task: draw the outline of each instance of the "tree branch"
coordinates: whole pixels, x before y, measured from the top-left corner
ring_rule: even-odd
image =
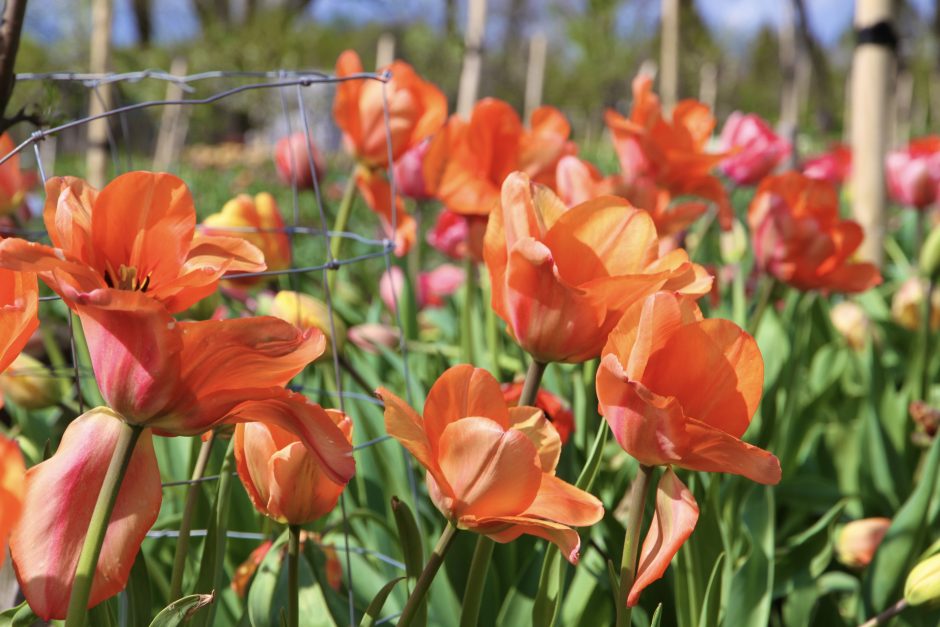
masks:
[[[15,65],[25,14],[27,0],[6,0],[0,27],[0,115],[4,114],[11,98],[15,81]]]

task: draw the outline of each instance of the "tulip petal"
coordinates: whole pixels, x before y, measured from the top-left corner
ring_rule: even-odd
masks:
[[[11,530],[20,518],[25,490],[25,468],[23,458],[17,443],[0,435],[0,565],[2,565],[7,547],[7,541]]]
[[[235,407],[220,422],[231,424],[246,422],[264,422],[283,428],[297,435],[310,453],[314,456],[329,479],[344,486],[355,474],[355,461],[352,455],[352,446],[343,431],[325,410],[302,395],[279,388],[272,388],[270,396],[262,399],[245,401]]]
[[[337,86],[333,109],[333,115],[338,127],[357,144],[361,134],[359,116],[359,100],[364,81],[354,79],[340,82]],[[364,72],[358,53],[352,50],[346,50],[338,57],[335,69],[336,78],[342,78]]]
[[[678,398],[683,412],[688,416],[738,437],[745,432],[760,402],[763,383],[763,360],[756,342],[751,336],[730,321],[721,319],[709,319],[685,325],[675,330],[659,350],[651,354],[642,378],[643,384],[658,395]]]
[[[24,272],[16,272],[0,268],[0,374],[15,360],[39,325],[38,314],[38,284],[35,274]]]
[[[535,407],[523,406],[509,408],[509,421],[512,429],[522,432],[529,438],[537,449],[543,473],[554,474],[560,457],[562,443],[558,432],[547,418],[543,410]]]
[[[76,295],[76,307],[87,341],[96,378],[102,394],[110,406],[131,423],[143,423],[163,409],[176,394],[180,380],[182,340],[176,322],[161,304],[140,292],[100,289],[86,294]]]
[[[47,179],[45,186],[46,199],[43,213],[44,223],[54,246],[61,249],[68,255],[91,260],[95,257],[95,250],[91,243],[92,208],[99,192],[78,177],[66,176]]]
[[[448,369],[434,384],[428,394],[424,409],[424,429],[432,451],[437,452],[441,435],[448,425],[469,416],[489,418],[505,430],[510,426],[509,411],[498,382],[487,370],[463,364]]]
[[[486,535],[497,542],[507,543],[515,540],[524,534],[539,537],[556,545],[571,564],[576,565],[579,559],[580,545],[580,538],[577,531],[561,523],[521,515],[517,516],[489,517],[485,518],[466,517],[461,519],[460,523],[470,529]]]
[[[0,267],[19,272],[35,272],[52,289],[65,299],[71,305],[68,295],[76,291],[85,292],[106,287],[105,279],[88,265],[65,255],[60,250],[37,243],[15,238],[0,241]]]
[[[456,501],[454,516],[496,517],[516,515],[530,506],[537,494],[542,476],[537,450],[528,437],[519,431],[509,430],[488,418],[470,417],[453,422],[446,427],[440,437],[438,456],[441,472],[452,488]]]
[[[95,504],[121,430],[127,428],[116,414],[105,407],[88,411],[68,425],[58,450],[52,457],[27,471],[23,516],[11,539],[11,551],[18,580],[32,610],[44,620],[65,618],[73,576]],[[89,606],[94,606],[124,589],[142,540],[158,516],[162,497],[160,477],[150,432],[146,429],[138,440],[117,498],[94,577]]]
[[[431,444],[426,433],[423,420],[404,400],[384,388],[380,388],[375,392],[385,404],[384,416],[387,433],[400,442],[428,470],[436,470],[437,466]]]
[[[641,592],[649,585],[662,577],[675,555],[694,530],[699,514],[699,509],[692,494],[684,484],[680,481],[671,468],[667,468],[658,485],[656,499],[656,507],[652,522],[643,543],[637,567],[637,574],[627,598],[627,607],[633,607],[638,603]]]
[[[689,440],[694,443],[677,465],[688,469],[709,472],[723,472],[737,474],[759,483],[771,485],[779,483],[781,476],[781,469],[779,459],[769,452],[747,443],[721,430],[693,419],[688,419],[686,427]]]
[[[568,526],[579,527],[593,525],[603,518],[604,508],[600,500],[587,492],[550,474],[543,474],[539,490],[533,503],[520,515],[554,521]]]
[[[326,477],[322,469],[313,457],[307,454],[306,448],[299,442],[295,442],[282,449],[270,459],[271,493],[268,507],[274,511],[279,511],[282,518],[292,524],[304,524],[321,518],[334,509],[346,484],[333,481]]]
[[[175,175],[140,171],[128,173],[118,176],[99,192],[92,214],[92,240],[100,258],[110,263],[112,272],[116,272],[122,264],[136,269],[138,278],[151,277],[150,284],[160,285],[176,277],[185,261],[195,228],[195,209],[191,195],[185,183]],[[109,269],[98,264],[99,272]]]
[[[265,513],[269,512],[270,492],[270,477],[268,461],[280,448],[275,440],[273,429],[263,423],[248,422],[236,425],[233,437],[234,443],[233,447],[237,473],[251,502],[257,510]]]

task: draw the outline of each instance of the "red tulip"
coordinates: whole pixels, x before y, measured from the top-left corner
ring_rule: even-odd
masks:
[[[720,137],[721,150],[729,155],[720,163],[720,169],[739,185],[753,185],[767,175],[791,153],[790,142],[776,134],[762,118],[755,114],[745,114],[735,111],[727,118]]]
[[[758,266],[778,279],[800,290],[816,289],[845,292],[860,292],[880,283],[881,279],[878,269],[871,263],[852,263],[849,258],[862,243],[863,231],[856,222],[840,219],[835,188],[830,183],[811,179],[794,171],[780,175],[767,177],[759,186],[748,210],[748,222]]]
[[[827,181],[836,185],[841,185],[849,176],[851,171],[852,155],[851,149],[843,144],[834,144],[829,151],[805,161],[802,167],[802,173],[810,178]]]
[[[886,158],[886,174],[889,193],[894,199],[903,204],[922,210],[931,205],[936,201],[940,184],[940,136],[931,136],[912,140],[905,149],[892,152]]]
[[[277,141],[275,149],[274,158],[279,179],[286,184],[296,184],[299,189],[312,189],[314,185],[314,173],[318,182],[323,182],[325,171],[322,157],[311,138],[308,143],[305,132],[296,132]],[[313,162],[313,167],[311,170],[311,154]]]
[[[397,192],[404,196],[417,200],[429,200],[434,196],[428,191],[424,178],[423,165],[425,157],[430,147],[430,141],[426,139],[409,150],[396,161],[393,167],[393,174]]]

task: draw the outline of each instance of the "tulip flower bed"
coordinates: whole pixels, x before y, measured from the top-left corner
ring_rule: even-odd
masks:
[[[940,449],[935,336],[940,324],[940,232],[928,211],[938,202],[940,139],[923,137],[887,159],[893,206],[882,269],[857,257],[864,234],[843,203],[852,153],[841,145],[786,170],[792,147],[759,118],[736,112],[719,131],[709,109],[690,99],[664,112],[647,76],[634,79],[631,110],[605,113],[610,138],[580,147],[561,111],[541,106],[525,124],[508,103],[484,98],[467,117],[448,114],[445,96],[402,61],[383,75],[365,75],[354,52],[338,59],[332,116],[345,141],[341,155],[318,147],[307,126],[273,146],[270,163],[209,168],[185,162],[173,173],[121,171],[96,190],[66,158],[44,182],[14,155],[0,165],[0,419],[0,540],[17,583],[15,607],[0,609],[0,624],[129,625],[641,625],[935,625],[940,619]],[[267,85],[301,94],[312,78]],[[42,209],[31,216],[23,197],[34,192]],[[14,143],[4,135],[0,154],[13,153]]]

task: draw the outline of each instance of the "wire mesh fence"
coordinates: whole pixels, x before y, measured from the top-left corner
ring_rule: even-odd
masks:
[[[178,86],[184,97],[141,101],[113,106],[100,113],[76,118],[31,133],[9,153],[0,157],[1,165],[17,154],[32,155],[42,183],[55,174],[68,175],[72,172],[55,172],[46,164],[50,154],[42,149],[43,142],[100,120],[107,120],[107,146],[114,175],[134,169],[148,169],[131,147],[134,130],[129,115],[137,111],[170,107],[214,107],[250,92],[276,93],[286,135],[303,132],[313,185],[312,194],[301,193],[295,176],[290,181],[291,208],[285,213],[284,228],[212,227],[214,232],[227,235],[275,232],[287,237],[290,267],[251,273],[227,274],[224,279],[263,278],[285,280],[293,291],[301,291],[301,277],[308,279],[304,284],[318,286],[328,313],[330,354],[332,361],[332,386],[307,386],[306,369],[289,388],[320,400],[324,406],[346,411],[347,401],[381,405],[381,401],[368,394],[369,390],[353,391],[345,388],[348,365],[343,362],[335,320],[335,293],[327,276],[343,267],[375,260],[382,260],[382,272],[374,276],[376,292],[382,273],[391,280],[395,244],[389,235],[374,237],[348,230],[330,231],[322,181],[316,167],[312,145],[317,139],[311,119],[311,93],[343,81],[379,81],[382,86],[387,151],[392,163],[392,142],[386,85],[391,75],[367,72],[339,78],[320,72],[274,70],[261,72],[217,71],[180,76],[154,69],[136,72],[108,74],[89,74],[66,72],[17,75],[17,81],[81,87],[102,105],[107,105],[101,89],[123,84],[150,81]],[[344,493],[340,501],[343,546],[335,547],[343,553],[350,624],[357,624],[351,554],[368,555],[398,570],[405,568],[401,561],[371,548],[353,545],[350,538],[347,497]],[[94,371],[80,358],[76,332],[77,321],[67,313],[69,366],[42,370],[41,376],[72,379],[79,413],[86,409],[83,399],[82,381],[94,381]],[[411,403],[412,394],[406,342],[397,295],[393,292],[393,319],[396,326],[406,396]],[[40,241],[47,239],[46,231],[0,225],[0,236]],[[163,484],[163,490],[220,480],[219,474],[196,478],[170,477]],[[356,243],[357,253],[335,257],[331,244],[336,237]],[[353,451],[358,456],[390,438],[385,434],[355,444]],[[399,220],[394,177],[390,176],[391,194],[391,234]],[[407,451],[402,450],[410,491],[417,502],[417,488]],[[266,539],[264,533],[228,531],[227,538],[255,541]],[[177,529],[152,529],[147,536],[154,539],[179,537]],[[294,153],[290,152],[290,172],[297,172]],[[61,300],[55,295],[40,296],[42,302]],[[206,536],[206,529],[191,530],[193,537]],[[383,618],[382,622],[394,620],[394,615]],[[292,107],[299,116],[292,117]]]

